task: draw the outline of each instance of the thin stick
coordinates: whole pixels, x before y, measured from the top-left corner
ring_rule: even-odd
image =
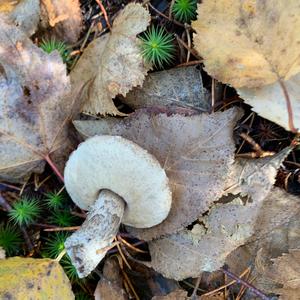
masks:
[[[180,44],[193,54],[193,56],[194,56],[199,60],[203,59],[198,55],[198,54],[195,49],[191,48],[176,34],[174,34],[175,37]]]
[[[49,156],[48,154],[45,156],[44,157],[45,161],[47,162],[54,172],[59,178],[62,182],[64,182],[64,178],[62,174],[60,172],[57,167],[53,162]]]
[[[111,30],[111,27],[108,17],[106,10],[103,5],[101,0],[95,0],[99,6],[102,12],[103,12],[104,18],[106,22],[109,29]]]
[[[236,280],[232,280],[232,281],[226,284],[225,284],[218,288],[212,291],[206,293],[201,296],[206,296],[206,297],[214,294],[234,284],[235,282],[236,284]],[[240,274],[239,278],[243,277],[243,276],[249,272],[250,268],[249,266],[242,274]]]
[[[293,114],[293,112],[289,95],[285,85],[283,81],[279,78],[279,80],[278,81],[282,89],[284,96],[286,100],[287,109],[288,113],[288,119],[289,127],[292,132],[297,133],[297,130],[294,125]]]
[[[59,262],[67,252],[65,248],[64,250],[62,250],[60,254],[59,254],[55,260],[55,261]]]
[[[195,286],[193,290],[192,294],[190,298],[192,300],[196,299],[197,293],[197,291],[199,287],[201,281],[201,277],[203,276],[199,276],[196,281]]]
[[[75,231],[79,229],[81,227],[79,226],[71,226],[69,227],[61,227],[49,228],[42,230],[45,231],[49,232],[62,231]]]
[[[10,184],[0,182],[0,185],[2,185],[8,188],[13,189],[19,191],[22,189],[20,188]]]
[[[197,65],[203,63],[203,60],[193,60],[195,61],[191,61],[183,63],[180,64],[175,66],[175,68],[183,67],[184,66],[188,66]]]
[[[133,250],[134,251],[141,253],[149,253],[146,251],[142,250],[135,247],[131,244],[129,243],[124,239],[120,236],[117,236],[117,239],[124,244],[129,248]]]
[[[127,266],[131,271],[132,269],[125,256],[124,255],[120,246],[119,243],[115,245],[117,246],[117,247],[120,255]]]
[[[229,277],[235,280],[236,280],[236,282],[241,284],[248,288],[250,290],[257,296],[261,298],[263,300],[271,300],[271,298],[267,296],[260,290],[255,287],[251,284],[245,281],[234,274],[228,270],[224,269],[226,268],[221,268],[220,270]]]
[[[151,7],[151,9],[152,9],[158,14],[168,20],[181,27],[186,28],[187,26],[186,26],[183,24],[173,19],[171,19],[167,16],[158,10],[150,3],[148,3],[149,7]],[[190,26],[188,26],[188,28],[190,28]]]
[[[190,49],[192,49],[192,46],[190,34],[189,30],[186,28],[185,31],[186,31],[187,39],[188,44],[187,44],[189,48],[187,51],[188,51],[186,61],[186,63],[188,63],[190,59],[190,55],[191,53]]]

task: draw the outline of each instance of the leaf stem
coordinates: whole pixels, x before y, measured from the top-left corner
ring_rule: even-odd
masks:
[[[297,133],[297,130],[294,125],[293,114],[293,112],[289,95],[286,87],[283,81],[279,78],[279,83],[282,89],[284,96],[286,100],[287,109],[288,113],[288,121],[290,130],[294,133]]]
[[[45,161],[47,162],[54,172],[59,178],[62,182],[64,182],[64,178],[60,171],[59,171],[57,167],[54,163],[49,156],[49,154],[48,154],[44,156]]]

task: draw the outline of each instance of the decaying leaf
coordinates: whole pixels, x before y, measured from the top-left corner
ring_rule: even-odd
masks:
[[[74,121],[77,130],[86,137],[96,135],[119,135],[131,140],[148,151],[157,158],[169,178],[172,194],[172,207],[167,219],[160,224],[151,228],[143,229],[129,228],[133,233],[143,239],[147,240],[180,230],[192,222],[200,215],[209,209],[212,203],[220,197],[225,186],[225,180],[228,175],[230,167],[233,161],[235,147],[232,138],[233,125],[240,116],[240,110],[232,109],[221,113],[186,116],[180,114],[168,115],[164,113],[151,113],[146,110],[141,110],[123,120],[111,118],[95,121]]]
[[[192,231],[185,230],[179,233],[160,239],[149,242],[149,246],[151,257],[151,265],[156,271],[160,272],[169,278],[173,278],[177,280],[181,280],[188,277],[198,277],[204,271],[214,271],[221,267],[224,263],[226,258],[233,250],[242,245],[254,234],[258,223],[262,225],[260,217],[262,206],[273,185],[278,168],[289,152],[286,148],[273,158],[263,158],[255,160],[240,160],[234,164],[234,171],[228,182],[237,183],[232,192],[241,194],[251,196],[251,200],[245,203],[238,197],[224,204],[221,198],[217,204],[212,206],[207,216],[200,218],[202,225],[195,225]]]
[[[11,0],[0,0],[0,18],[6,17],[15,25],[21,30],[29,36],[30,36],[36,31],[37,27],[40,17],[40,0],[23,0],[19,1]]]
[[[0,299],[33,299],[37,300],[50,299],[58,299],[71,300],[75,299],[71,289],[71,285],[67,277],[59,263],[53,260],[47,259],[37,259],[31,258],[13,257],[1,261],[0,266]]]
[[[145,66],[144,62],[141,55],[136,35],[140,33],[146,29],[150,21],[150,16],[148,11],[139,4],[135,4],[131,3],[126,6],[117,17],[113,23],[113,27],[110,33],[100,37],[91,42],[84,52],[71,74],[71,78],[72,86],[76,86],[80,83],[91,82],[88,92],[85,96],[85,103],[82,111],[94,114],[99,114],[124,115],[117,110],[113,103],[112,99],[118,94],[125,96],[128,91],[134,87],[142,84],[149,68]]]
[[[292,195],[279,188],[273,188],[264,201],[259,213],[255,227],[255,233],[244,246],[240,247],[231,253],[226,259],[226,263],[234,273],[239,274],[247,267],[251,265],[256,267],[251,272],[253,280],[253,284],[258,288],[264,291],[271,292],[279,288],[279,285],[270,276],[267,272],[272,266],[271,259],[276,258],[289,251],[289,249],[296,249],[300,248],[300,198]],[[250,292],[246,299],[251,299],[252,294]]]
[[[187,294],[187,292],[181,289],[178,289],[172,292],[167,295],[163,296],[156,296],[152,297],[152,300],[184,300],[188,299]]]
[[[210,104],[209,93],[203,86],[201,72],[194,65],[189,67],[175,68],[158,72],[150,73],[146,78],[142,87],[135,88],[126,95],[124,102],[135,109],[139,108],[164,105],[174,105],[191,108],[206,112],[210,111]]]
[[[122,287],[122,277],[119,265],[115,259],[111,257],[106,260],[103,269],[103,275],[97,285],[94,295],[96,300],[104,300],[108,299],[113,300],[124,300],[128,299],[126,294]]]
[[[42,14],[41,15],[41,23],[44,28],[47,28],[47,31],[51,30],[55,36],[59,39],[68,43],[74,43],[78,40],[83,27],[83,23],[79,0],[42,0],[41,3]]]
[[[287,80],[300,71],[300,7],[298,2],[293,0],[271,0],[267,1],[253,0],[204,0],[198,7],[198,20],[192,24],[197,33],[194,39],[195,48],[204,59],[204,63],[207,71],[210,75],[224,83],[228,83],[237,88],[243,87],[252,88],[274,83],[279,79]]]
[[[290,130],[289,122],[286,99],[283,93],[281,85],[277,82],[257,89],[242,88],[238,90],[239,95],[244,99],[246,103],[252,106],[252,110],[256,112],[263,117],[276,123],[283,127],[287,130]],[[300,90],[300,74],[297,74],[284,83],[288,92],[291,104],[294,125],[298,130],[300,127],[300,96],[299,98]]]
[[[68,145],[65,126],[66,122],[72,111],[73,104],[76,97],[70,98],[70,84],[66,72],[66,68],[58,53],[47,54],[33,44],[24,33],[13,26],[9,25],[0,19],[0,106],[0,146],[1,160],[0,165],[1,179],[9,181],[21,181],[32,172],[42,172],[44,165],[44,158],[49,154],[53,154],[60,149],[60,157]]]
[[[257,159],[236,159],[233,167],[227,179],[226,186],[224,193],[225,195],[230,193],[235,195],[239,193],[243,195],[247,195],[258,201],[262,200],[267,196],[275,182],[275,178],[278,170],[283,160],[287,157],[291,150],[291,148],[287,147],[277,154],[273,156]]]
[[[271,268],[267,272],[271,279],[284,286],[273,292],[280,293],[280,300],[299,300],[300,296],[300,249],[293,249],[288,251],[290,253],[285,253],[280,257],[273,260],[274,262]]]

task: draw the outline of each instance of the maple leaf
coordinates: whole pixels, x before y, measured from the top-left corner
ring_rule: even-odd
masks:
[[[47,54],[33,44],[22,31],[8,24],[4,20],[0,20],[0,108],[0,151],[1,155],[0,170],[0,178],[11,182],[21,181],[33,172],[43,172],[44,161],[51,154],[57,154],[61,156],[69,145],[66,128],[67,121],[72,113],[76,97],[70,97],[70,86],[69,79],[66,74],[66,69],[58,53]]]
[[[136,36],[138,34],[146,29],[150,21],[150,16],[148,11],[139,4],[132,3],[127,5],[115,19],[111,32],[96,39],[92,42],[88,46],[70,75],[72,84],[75,87],[83,82],[91,82],[88,92],[85,96],[83,111],[88,113],[99,114],[124,115],[117,110],[113,103],[112,99],[118,94],[125,96],[130,89],[135,86],[142,85],[144,79],[149,69],[144,63]]]

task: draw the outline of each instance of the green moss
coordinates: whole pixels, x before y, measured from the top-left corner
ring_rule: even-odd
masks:
[[[156,27],[152,26],[145,32],[139,37],[142,43],[141,44],[142,54],[145,60],[149,63],[153,65],[158,68],[162,68],[166,64],[170,64],[174,57],[175,47],[174,49],[173,39],[174,39],[172,35],[166,32],[164,28],[160,27]]]
[[[25,225],[27,226],[35,222],[39,217],[41,213],[42,209],[38,199],[32,198],[24,197],[19,200],[13,203],[11,211],[10,210],[8,214],[9,216],[11,221],[20,226]]]
[[[70,54],[65,43],[61,41],[58,41],[54,38],[50,38],[52,39],[45,40],[43,39],[39,46],[42,49],[47,53],[49,54],[56,50],[57,50],[62,58],[64,63],[67,63],[70,59]]]
[[[174,4],[172,8],[172,12],[173,14],[175,19],[181,22],[186,23],[190,23],[191,21],[196,19],[197,1],[193,0],[175,0]]]
[[[2,247],[5,251],[7,256],[12,256],[17,254],[20,250],[21,245],[23,241],[21,235],[21,234],[18,229],[13,225],[8,223],[6,224],[1,223],[3,224],[0,224],[0,247]]]

